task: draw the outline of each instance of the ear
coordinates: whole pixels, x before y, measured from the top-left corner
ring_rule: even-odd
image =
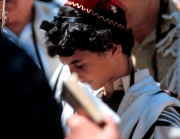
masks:
[[[118,57],[122,52],[122,47],[119,43],[119,45],[113,44],[113,49],[112,47],[111,52],[112,56]]]

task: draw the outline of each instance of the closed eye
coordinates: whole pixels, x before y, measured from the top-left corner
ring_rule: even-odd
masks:
[[[79,69],[82,69],[84,67],[84,63],[83,65],[77,65],[75,66]]]

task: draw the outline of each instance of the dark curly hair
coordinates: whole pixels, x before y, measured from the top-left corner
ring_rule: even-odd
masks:
[[[64,6],[60,8],[59,13],[58,12],[59,17],[67,17],[65,18],[72,17],[83,17],[83,19],[87,19],[88,22],[79,23],[75,22],[62,21],[55,17],[53,21],[48,26],[48,30],[46,34],[47,39],[46,43],[47,51],[49,55],[49,56],[53,57],[57,55],[62,56],[71,56],[74,54],[75,50],[88,50],[92,52],[96,52],[99,53],[110,50],[113,46],[113,44],[121,44],[122,48],[122,52],[127,55],[130,56],[131,50],[134,44],[134,40],[133,38],[132,31],[130,30],[121,29],[119,28],[104,22],[96,18],[91,15],[87,14],[69,6]]]

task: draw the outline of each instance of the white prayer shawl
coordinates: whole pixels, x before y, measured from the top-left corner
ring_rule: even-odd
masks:
[[[72,115],[74,114],[74,110],[67,102],[63,101],[63,111],[61,117],[61,123],[63,130],[66,136],[69,132],[70,132],[70,130],[66,123],[67,119]]]
[[[58,67],[52,76],[49,82],[49,84],[52,90],[56,87],[55,86],[56,82],[57,82],[56,88],[54,94],[55,92],[55,96],[54,96],[57,102],[60,102],[61,100],[60,96],[62,91],[62,83],[67,80],[68,80],[71,74],[68,66],[61,63],[60,63]]]
[[[180,106],[180,101],[174,98],[169,96],[165,93],[156,94],[160,89],[156,82],[154,80],[151,76],[148,76],[137,82],[131,87],[127,90],[119,108],[117,113],[120,115],[122,121],[120,126],[121,130],[121,134],[123,139],[128,139],[130,136],[131,132],[136,124],[138,122],[137,126],[133,134],[132,139],[139,139],[143,138],[143,137],[149,129],[157,120],[159,116],[166,106]]]
[[[178,70],[180,70],[180,12],[176,11],[178,12],[174,12],[169,15],[166,14],[162,15],[162,18],[166,20],[170,20],[175,19],[177,22],[176,26],[170,31],[168,33],[165,38],[164,38],[159,42],[157,43],[155,47],[157,48],[157,52],[162,54],[165,57],[170,54],[174,57],[176,57],[177,58],[170,68],[169,69],[165,77],[160,83],[165,85],[168,90],[179,94],[180,96],[180,73],[178,77]]]

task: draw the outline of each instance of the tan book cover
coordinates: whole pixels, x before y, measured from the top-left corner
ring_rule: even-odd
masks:
[[[120,123],[120,117],[104,103],[95,96],[93,94],[91,89],[90,91],[90,87],[85,86],[87,85],[82,85],[82,86],[78,83],[78,79],[76,73],[72,74],[71,79],[64,82],[63,83],[63,87],[61,95],[61,98],[71,105],[72,108],[79,114],[84,115],[88,117],[95,122],[100,125],[103,125],[103,115],[111,115],[114,119],[116,123]]]

